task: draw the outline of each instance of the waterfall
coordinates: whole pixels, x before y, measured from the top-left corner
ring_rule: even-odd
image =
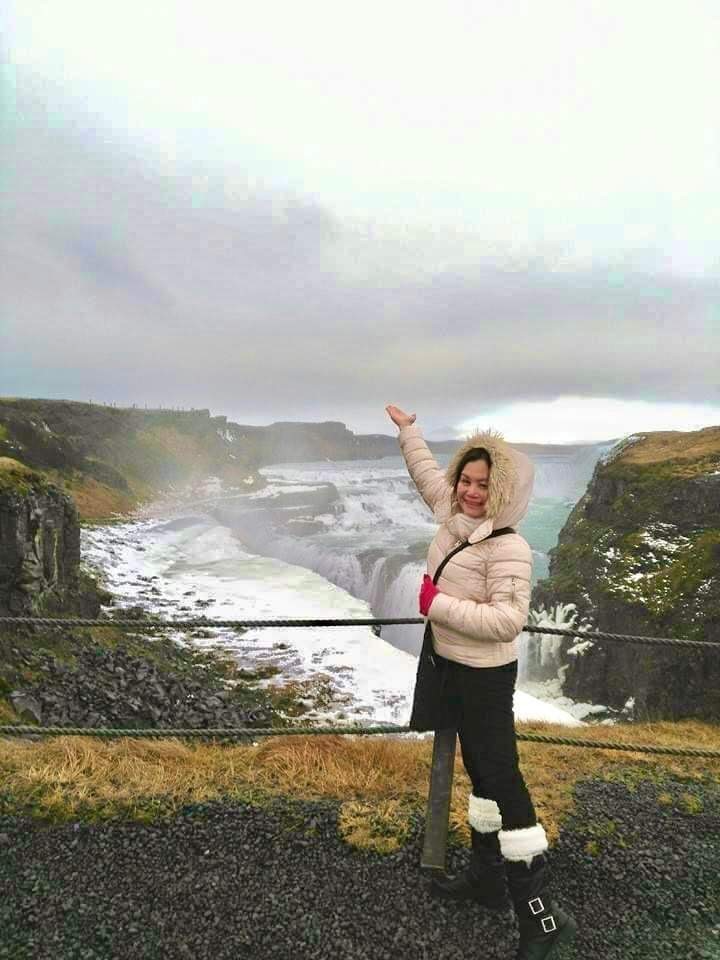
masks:
[[[563,453],[561,446],[551,453],[538,454],[531,457],[535,467],[534,495],[536,498],[565,499],[576,501],[583,495],[592,476],[594,468],[599,458],[612,448],[613,444],[596,444],[586,446],[569,448],[568,453]]]
[[[220,498],[210,512],[230,528],[249,551],[312,570],[354,596],[367,602],[377,618],[418,617],[417,598],[428,546],[436,530],[431,513],[414,489],[400,457],[387,457],[380,460],[278,465],[262,469],[269,483],[265,489],[230,500]],[[583,492],[600,455],[609,448],[606,444],[564,450],[559,448],[535,455],[536,492],[521,530],[533,549],[535,576],[546,574],[548,554],[574,502]],[[562,641],[547,637],[521,643],[520,676],[535,678],[557,672],[557,658]],[[421,626],[383,626],[382,639],[401,649],[416,654],[422,642]],[[572,618],[569,606],[544,616]]]

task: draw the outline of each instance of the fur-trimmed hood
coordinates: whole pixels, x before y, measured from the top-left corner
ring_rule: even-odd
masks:
[[[525,515],[532,493],[534,478],[534,466],[528,457],[508,444],[499,433],[492,431],[474,433],[455,453],[447,468],[446,477],[452,492],[456,471],[462,459],[469,450],[482,447],[488,451],[492,462],[489,481],[489,491],[486,515],[478,521],[478,526],[470,538],[473,542],[487,536],[492,530],[508,526],[516,527]],[[435,515],[438,522],[446,522],[459,513],[457,500],[451,491],[450,500],[445,499],[436,509]]]

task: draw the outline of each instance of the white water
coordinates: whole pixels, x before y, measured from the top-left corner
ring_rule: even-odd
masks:
[[[252,511],[243,500],[224,505],[213,513],[234,529],[251,550],[311,569],[350,593],[366,601],[377,617],[408,617],[417,616],[417,586],[424,571],[426,549],[436,530],[431,514],[410,482],[401,457],[378,460],[277,465],[263,469],[269,487],[252,496]],[[596,461],[606,447],[598,445],[562,458],[559,453],[535,458],[537,483],[541,493],[533,498],[527,516],[519,528],[534,550],[534,580],[547,575],[548,555],[577,495],[583,491]],[[403,627],[385,627],[382,635],[395,645],[417,655],[422,633]]]
[[[281,465],[265,469],[269,486],[255,493],[234,495],[214,482],[197,492],[186,514],[83,530],[83,553],[88,562],[102,572],[120,607],[137,604],[168,617],[204,616],[210,619],[281,619],[288,618],[417,617],[417,589],[424,567],[424,552],[435,530],[431,515],[413,488],[398,457],[375,461]],[[270,628],[250,630],[241,635],[222,629],[210,631],[207,639],[191,641],[230,649],[242,663],[272,662],[287,676],[306,679],[322,671],[331,677],[340,702],[309,715],[315,718],[407,723],[422,626],[384,627],[380,638],[367,627],[303,629]],[[537,467],[542,489],[560,495],[535,499],[521,530],[530,542],[540,567],[573,503],[567,494],[592,468],[591,456],[578,466],[556,460]],[[514,707],[518,718],[574,723],[592,709],[563,699],[557,683],[533,687],[542,700],[518,690]]]
[[[116,598],[116,607],[141,606],[149,612],[169,618],[204,616],[209,619],[360,618],[371,616],[368,606],[307,569],[247,553],[228,529],[200,516],[164,520],[149,520],[83,529],[83,555],[88,566],[101,573]],[[306,718],[342,722],[374,721],[404,724],[408,720],[417,660],[378,637],[367,627],[300,629],[269,628],[251,629],[240,636],[228,628],[209,629],[207,638],[190,641],[198,646],[219,647],[236,655],[240,664],[272,663],[281,667],[285,678],[310,678],[321,672],[332,676],[339,703],[324,710],[310,710]],[[572,725],[578,723],[572,713],[517,691],[514,709],[519,720],[544,720]],[[171,633],[178,642],[186,642],[181,631]]]
[[[301,618],[308,619],[368,618],[368,606],[307,569],[247,553],[229,530],[204,516],[137,522],[83,530],[83,555],[93,568],[102,572],[120,607],[137,605],[169,619],[201,617],[224,620]],[[353,704],[345,710],[353,721],[369,716],[383,722],[405,723],[415,668],[414,658],[380,639],[368,627],[332,628],[311,629],[261,628],[238,635],[230,629],[209,629],[207,639],[193,639],[193,644],[223,648],[237,654],[240,663],[272,662],[282,666],[285,677],[307,678],[321,671],[331,674],[339,694],[352,696]],[[340,708],[313,717],[337,717]],[[173,633],[176,640],[183,641],[182,632]]]

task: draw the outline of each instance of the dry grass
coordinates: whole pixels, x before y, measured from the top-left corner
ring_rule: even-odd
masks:
[[[9,457],[0,457],[0,471],[9,472],[15,472],[21,474],[32,474],[33,470],[17,460]]]
[[[700,460],[716,454],[720,454],[720,426],[711,426],[701,430],[689,432],[673,431],[660,431],[651,433],[644,439],[632,444],[618,455],[616,462],[646,464],[670,460]]]
[[[283,736],[269,739],[256,746],[188,743],[170,739],[160,741],[126,738],[112,742],[80,737],[59,737],[36,743],[0,738],[0,773],[7,804],[29,809],[36,815],[53,819],[82,818],[92,819],[116,815],[145,819],[171,813],[186,804],[235,797],[263,802],[276,795],[302,799],[335,798],[341,802],[340,830],[350,843],[384,851],[395,849],[408,831],[410,811],[423,809],[427,792],[432,746],[430,741],[333,736],[299,737]],[[620,777],[631,786],[641,779],[661,780],[668,774],[691,780],[709,778],[720,783],[720,762],[521,742],[521,764],[538,812],[552,842],[573,805],[573,787],[581,779]],[[652,744],[701,746],[720,750],[720,728],[707,724],[688,722],[635,725],[631,728],[594,727],[581,730],[582,738]],[[458,839],[468,841],[467,802],[470,786],[458,752],[451,810],[451,828]],[[534,724],[517,729],[568,736],[568,728]]]
[[[85,476],[67,483],[66,489],[75,501],[81,520],[101,520],[129,513],[137,504],[138,498],[132,494],[126,493],[99,482],[92,477]]]
[[[630,786],[642,779],[660,780],[667,775],[696,781],[708,777],[720,784],[720,760],[666,756],[611,750],[555,746],[524,742],[520,746],[521,763],[540,819],[544,822],[551,841],[557,837],[561,823],[573,807],[573,790],[577,781],[594,778],[621,778]],[[629,743],[651,746],[683,747],[688,746],[720,751],[720,726],[692,721],[649,723],[615,727],[591,727],[577,731],[548,726],[546,731],[534,726],[525,728],[529,732],[545,732],[591,740]]]

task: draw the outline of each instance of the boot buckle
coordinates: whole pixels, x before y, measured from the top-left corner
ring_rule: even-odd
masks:
[[[547,934],[553,932],[557,929],[557,926],[553,915],[550,915],[541,919],[541,924],[543,932]]]
[[[539,896],[527,902],[530,910],[533,915],[537,915],[541,913],[545,910],[543,902]]]

